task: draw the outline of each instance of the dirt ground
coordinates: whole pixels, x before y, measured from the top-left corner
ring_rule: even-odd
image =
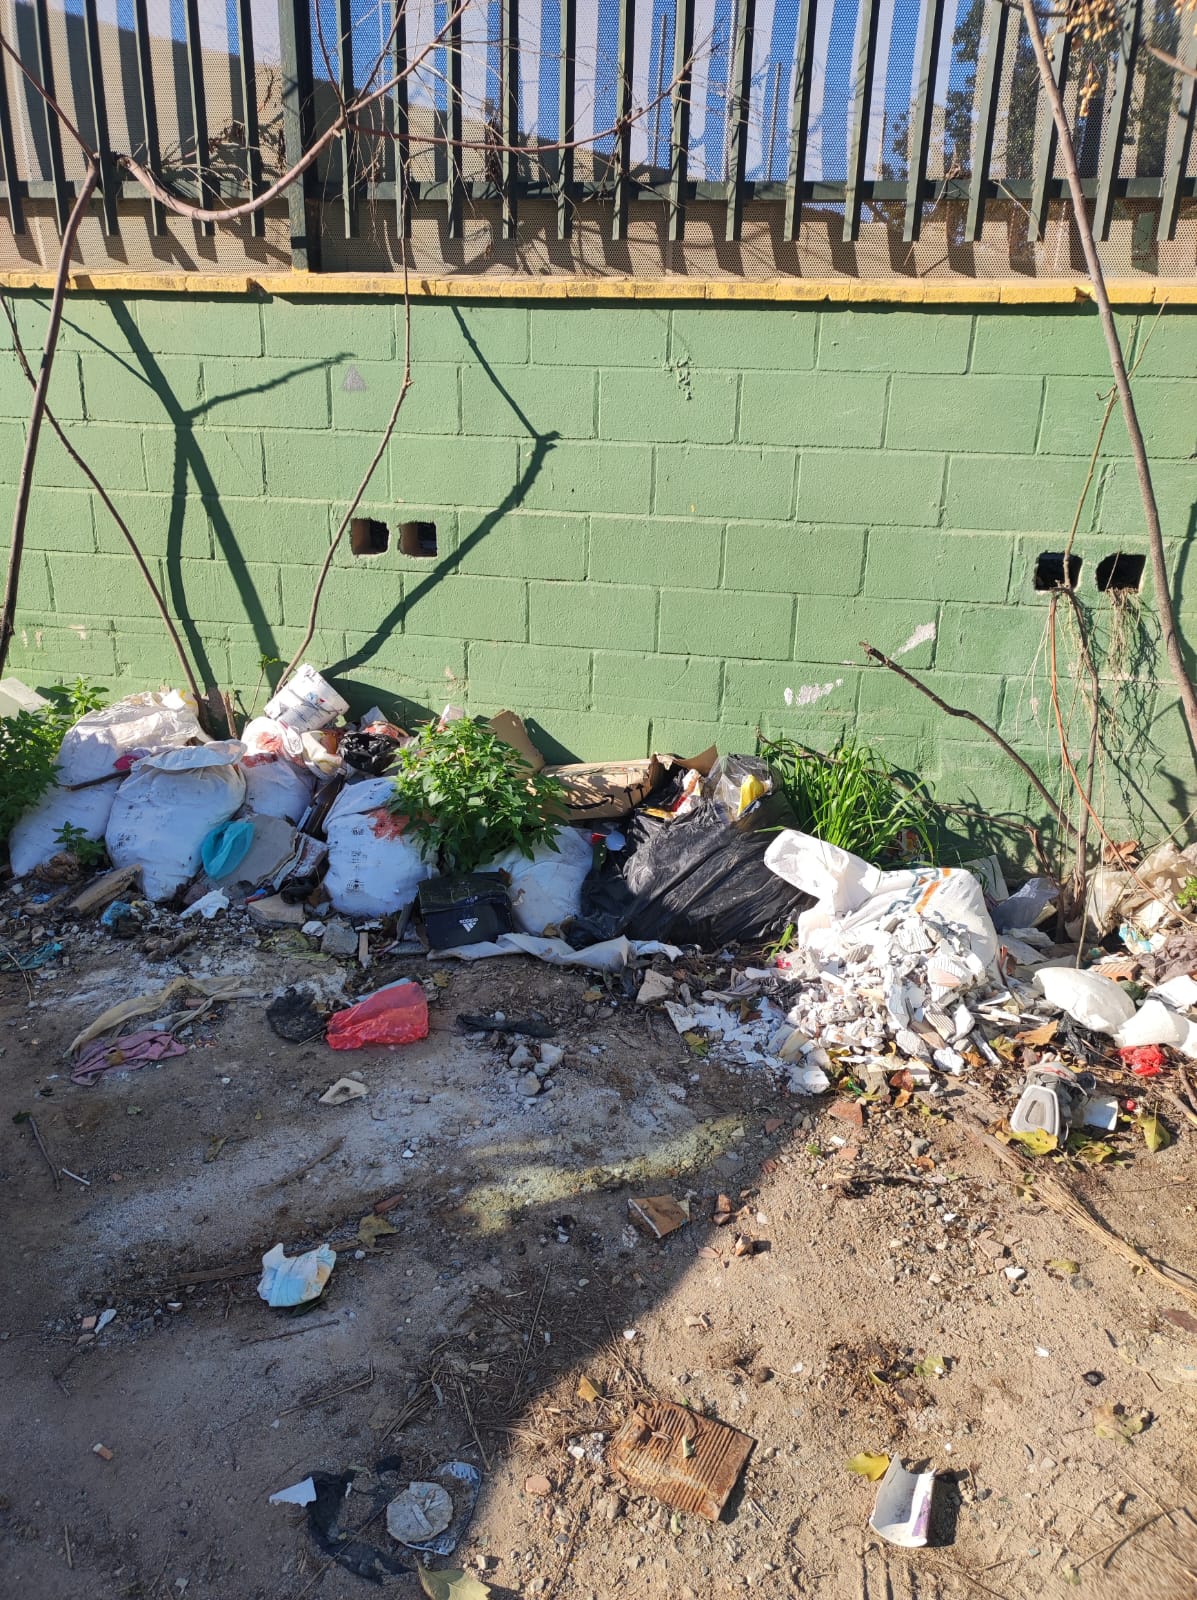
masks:
[[[353,1598],[376,1588],[320,1550],[301,1511],[266,1499],[311,1472],[359,1469],[341,1524],[356,1527],[401,1483],[459,1459],[484,1469],[484,1490],[455,1558],[503,1598],[720,1597],[740,1592],[853,1600],[1136,1593],[1172,1600],[1197,1593],[1197,1527],[1178,1509],[1193,1505],[1197,1338],[1163,1316],[1193,1305],[1018,1188],[967,1129],[1001,1114],[990,1084],[964,1081],[854,1126],[754,1074],[694,1054],[663,1017],[636,1006],[626,983],[514,960],[379,967],[359,982],[438,973],[429,1039],[406,1048],[349,1055],[278,1039],[264,1023],[264,999],[296,979],[334,985],[351,972],[218,922],[177,960],[155,964],[93,923],[67,936],[64,957],[34,975],[0,977],[0,1178],[6,1247],[0,1354],[6,1420],[0,1459],[0,1592],[30,1600]],[[628,1489],[607,1464],[607,1440],[640,1395],[683,1402],[750,1434],[757,1445],[721,1522],[676,1515]],[[193,1029],[185,1057],[73,1087],[63,1048],[102,1008],[185,972],[240,976],[263,997],[221,1005]],[[1176,1268],[1197,1276],[1193,1136],[1183,1129],[1170,1149],[1068,1176],[1103,1218]],[[889,1452],[938,1472],[931,1546],[904,1552],[868,1531],[875,1487],[844,1467],[857,1451]],[[544,1093],[529,1099],[502,1050],[459,1029],[459,1011],[545,1017],[567,1053]],[[304,1315],[270,1309],[256,1294],[259,1256],[278,1240],[293,1252],[327,1239],[341,1248],[326,1296]],[[628,1227],[628,1197],[666,1193],[691,1202],[691,1224],[659,1243]],[[345,1070],[365,1079],[369,1098],[331,1108],[316,1099]],[[1117,1404],[1147,1425],[1127,1440],[1099,1436],[1100,1408]],[[354,1231],[378,1201],[396,1232],[361,1250]],[[57,1191],[22,1112],[32,1112],[54,1163],[70,1170]],[[409,1563],[375,1514],[361,1537]],[[728,1228],[710,1221],[718,1193],[747,1210]],[[402,1600],[420,1593],[415,1576],[381,1583]],[[83,1318],[117,1311],[100,1334],[83,1337]],[[732,1254],[737,1230],[760,1242],[754,1254]],[[584,1376],[601,1398],[577,1396]]]

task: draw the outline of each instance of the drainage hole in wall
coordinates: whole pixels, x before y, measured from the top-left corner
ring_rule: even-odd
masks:
[[[389,546],[389,529],[383,521],[371,518],[354,518],[350,525],[350,541],[352,553],[356,557],[371,556],[385,553]]]
[[[1141,554],[1132,554],[1117,552],[1099,561],[1096,571],[1096,585],[1099,591],[1138,591],[1141,586],[1146,558]]]
[[[1065,555],[1063,551],[1053,552],[1042,552],[1037,559],[1034,572],[1034,587],[1036,591],[1049,591],[1065,587]],[[1078,584],[1082,566],[1081,557],[1071,554],[1068,558],[1068,586],[1075,588]]]
[[[401,554],[411,557],[424,558],[434,557],[438,554],[437,539],[437,531],[435,523],[423,521],[401,523],[399,530],[399,549]]]

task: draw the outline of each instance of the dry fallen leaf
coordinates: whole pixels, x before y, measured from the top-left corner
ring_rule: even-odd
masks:
[[[1142,1132],[1145,1144],[1150,1152],[1156,1153],[1168,1147],[1172,1142],[1170,1133],[1159,1117],[1152,1115],[1142,1115],[1137,1120],[1137,1125]]]
[[[579,1378],[577,1389],[577,1396],[584,1401],[593,1403],[598,1401],[602,1398],[601,1391],[584,1375]]]
[[[946,1375],[947,1369],[945,1360],[942,1356],[929,1354],[913,1366],[913,1374],[922,1378],[936,1377],[940,1378]]]
[[[526,1478],[524,1486],[525,1492],[534,1496],[541,1497],[549,1495],[552,1491],[551,1481],[543,1475],[531,1475]]]
[[[1080,1272],[1080,1264],[1074,1260],[1064,1259],[1051,1259],[1046,1264],[1048,1268],[1062,1274],[1069,1275],[1074,1275]]]
[[[1015,1043],[1037,1045],[1047,1045],[1054,1037],[1058,1028],[1058,1019],[1053,1019],[1034,1029],[1026,1030],[1015,1035]]]
[[[365,1249],[372,1251],[377,1249],[377,1241],[382,1237],[398,1234],[398,1230],[382,1216],[371,1212],[360,1220],[357,1232],[357,1239]]]
[[[421,1587],[430,1600],[488,1600],[492,1593],[491,1587],[469,1573],[458,1569],[429,1570],[417,1564],[417,1571]]]
[[[890,1458],[887,1454],[879,1453],[860,1452],[846,1462],[846,1470],[863,1477],[872,1482],[879,1481],[889,1469]]]
[[[1106,1404],[1094,1410],[1094,1430],[1098,1437],[1128,1443],[1132,1437],[1143,1431],[1151,1415],[1146,1410],[1128,1414],[1120,1404]]]
[[[716,1249],[710,1246],[704,1246],[699,1248],[697,1254],[700,1258],[717,1260],[720,1259],[720,1252]]]
[[[1010,1132],[1009,1138],[1017,1142],[1033,1155],[1040,1156],[1051,1154],[1059,1148],[1057,1138],[1040,1128],[1025,1132]]]

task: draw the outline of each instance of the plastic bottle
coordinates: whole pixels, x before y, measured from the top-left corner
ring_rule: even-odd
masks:
[[[429,1029],[427,1001],[422,986],[408,979],[402,979],[375,992],[348,1009],[333,1014],[328,1023],[327,1042],[333,1050],[348,1050],[374,1046],[407,1044],[426,1037]]]

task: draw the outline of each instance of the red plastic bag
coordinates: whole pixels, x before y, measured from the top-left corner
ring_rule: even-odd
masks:
[[[427,1001],[422,987],[408,978],[385,986],[350,1008],[333,1014],[328,1022],[327,1043],[335,1050],[349,1050],[375,1046],[407,1044],[426,1037],[429,1029]]]
[[[1158,1046],[1151,1045],[1135,1047],[1125,1047],[1119,1050],[1120,1057],[1136,1076],[1143,1077],[1159,1076],[1168,1059]]]

